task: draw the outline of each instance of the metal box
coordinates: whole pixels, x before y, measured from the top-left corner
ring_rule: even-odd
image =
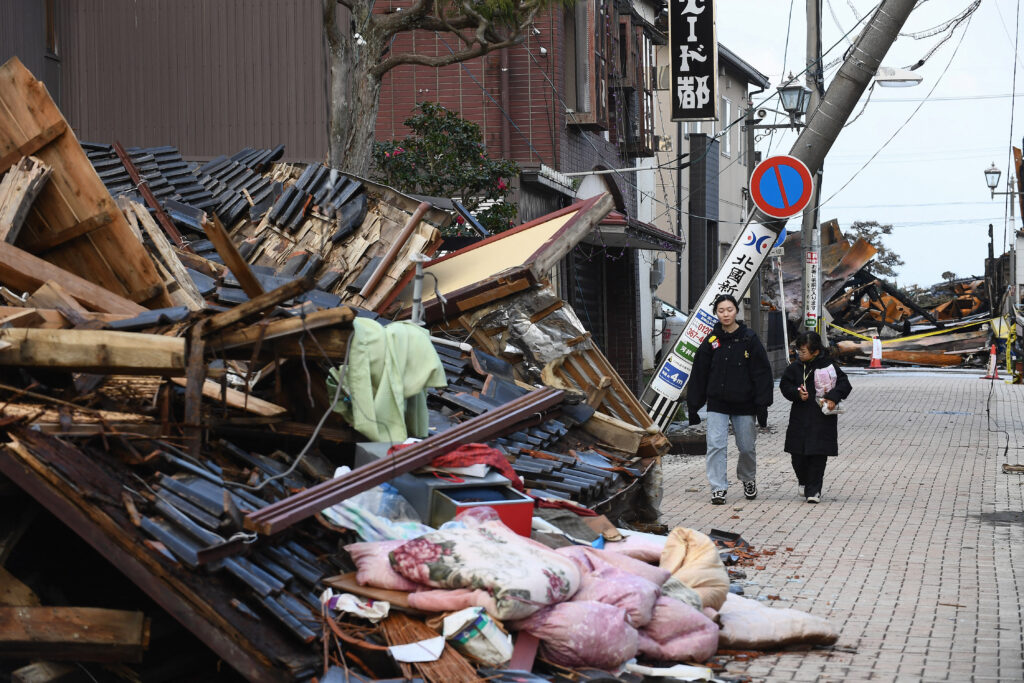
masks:
[[[488,506],[496,511],[504,524],[516,533],[526,537],[530,537],[534,500],[510,486],[499,487],[487,486],[464,486],[466,487],[438,489],[433,491],[433,499],[431,508],[430,525],[436,527],[452,519],[461,512],[475,507]]]

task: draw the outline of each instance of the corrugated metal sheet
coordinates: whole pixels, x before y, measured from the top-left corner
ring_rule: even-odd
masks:
[[[63,111],[81,140],[104,142],[120,141],[127,146],[175,145],[188,158],[206,158],[248,147],[270,147],[284,143],[286,160],[322,160],[326,154],[325,64],[318,0],[277,1],[273,0],[95,0],[88,2],[59,0],[57,31],[62,59]]]
[[[0,65],[13,56],[17,56],[27,68],[35,74],[37,79],[41,79],[43,74],[46,43],[45,38],[45,4],[40,0],[3,0],[0,4]]]

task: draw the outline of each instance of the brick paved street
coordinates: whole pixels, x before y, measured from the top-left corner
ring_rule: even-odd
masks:
[[[852,394],[839,421],[840,457],[828,459],[822,503],[814,506],[799,498],[788,455],[782,450],[789,404],[778,392],[769,417],[769,432],[758,435],[758,500],[746,501],[735,478],[735,445],[729,438],[729,498],[726,506],[711,506],[702,456],[667,456],[664,461],[663,523],[707,531],[713,528],[738,532],[758,550],[773,549],[778,553],[759,561],[766,569],[747,568],[746,597],[780,596],[772,605],[798,608],[829,619],[839,631],[838,651],[789,652],[729,663],[728,673],[760,680],[1024,681],[1024,504],[1024,475],[1002,473],[1002,463],[1024,463],[1024,387],[978,379],[981,373],[886,370],[876,374],[851,369]]]

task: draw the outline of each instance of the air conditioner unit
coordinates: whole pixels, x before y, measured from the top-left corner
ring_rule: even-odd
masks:
[[[651,264],[650,275],[650,287],[652,291],[657,289],[665,279],[665,258],[658,258]]]

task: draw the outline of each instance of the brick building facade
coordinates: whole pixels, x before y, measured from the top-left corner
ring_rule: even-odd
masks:
[[[421,101],[435,101],[480,125],[489,155],[515,160],[522,168],[514,199],[522,223],[599,192],[609,191],[626,223],[638,224],[637,172],[631,171],[566,178],[568,174],[635,167],[638,158],[654,154],[652,73],[655,44],[665,39],[653,26],[657,3],[580,0],[572,8],[555,7],[539,15],[522,44],[482,58],[437,69],[405,64],[384,75],[376,132],[378,140],[397,139],[409,133],[403,122]],[[561,264],[556,280],[561,295],[570,302],[627,384],[638,391],[642,384],[641,305],[638,250],[644,243],[637,238],[626,247],[610,248],[598,235],[593,244],[582,245]],[[450,35],[423,31],[397,36],[391,51],[441,56],[458,49]],[[410,2],[392,0],[376,5],[377,12],[395,12]]]

